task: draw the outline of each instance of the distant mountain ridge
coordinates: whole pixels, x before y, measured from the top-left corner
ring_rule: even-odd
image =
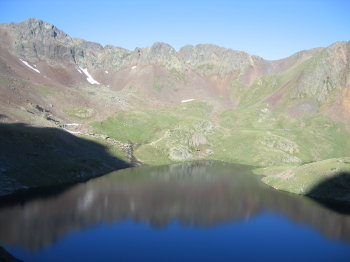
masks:
[[[52,64],[56,64],[62,62],[68,62],[75,63],[81,66],[87,66],[96,69],[117,69],[134,64],[142,65],[152,63],[158,63],[171,68],[183,70],[189,67],[197,67],[201,65],[212,64],[217,66],[213,72],[223,75],[249,66],[252,67],[265,68],[266,73],[273,73],[277,70],[281,70],[281,66],[277,69],[276,63],[262,59],[261,57],[250,55],[246,53],[209,44],[201,44],[194,46],[188,45],[183,47],[177,52],[168,44],[159,42],[148,48],[137,48],[133,51],[129,51],[125,49],[108,45],[104,47],[100,44],[87,41],[77,38],[71,37],[54,26],[38,19],[32,18],[20,23],[1,24],[0,28],[5,32],[5,39],[12,41],[11,50],[17,56],[35,63],[40,60],[45,60]],[[293,60],[301,60],[313,50],[300,52],[294,55]],[[284,64],[289,64],[282,60]]]
[[[22,59],[35,63],[39,61],[45,61],[51,65],[57,65],[61,63],[69,63],[93,70],[120,70],[127,67],[155,64],[163,66],[167,69],[183,73],[189,70],[198,71],[205,75],[218,75],[222,77],[230,74],[241,77],[244,84],[250,84],[257,78],[267,74],[280,74],[319,54],[321,60],[317,64],[317,72],[311,72],[310,76],[300,80],[301,84],[297,87],[299,92],[309,93],[300,86],[310,85],[315,89],[314,93],[323,86],[323,82],[327,81],[336,87],[346,87],[349,81],[345,75],[350,72],[347,66],[349,57],[349,42],[339,42],[327,48],[318,48],[306,51],[302,51],[285,59],[270,61],[265,60],[260,57],[247,54],[247,53],[219,47],[214,45],[185,46],[177,52],[170,45],[163,43],[156,43],[152,46],[147,48],[138,48],[132,51],[117,47],[109,46],[103,47],[99,44],[71,37],[54,26],[40,20],[33,18],[20,23],[4,24],[0,25],[2,45],[9,49],[11,53]],[[329,90],[321,90],[322,94]],[[338,60],[336,56],[340,56]],[[329,89],[334,87],[326,87]]]

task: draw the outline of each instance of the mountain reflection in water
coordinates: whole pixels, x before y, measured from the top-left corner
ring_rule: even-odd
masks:
[[[350,242],[350,217],[336,213],[323,207],[309,199],[280,192],[267,187],[260,182],[258,177],[251,174],[251,167],[211,161],[183,163],[169,166],[136,168],[121,170],[76,186],[71,188],[57,196],[29,201],[21,205],[0,208],[0,244],[7,246],[15,246],[31,250],[40,250],[52,244],[57,240],[72,232],[77,232],[103,223],[108,224],[130,220],[136,221],[151,225],[154,229],[166,227],[175,221],[182,225],[188,225],[196,227],[211,227],[222,224],[247,220],[264,212],[275,212],[287,217],[291,220],[311,226],[329,238]]]

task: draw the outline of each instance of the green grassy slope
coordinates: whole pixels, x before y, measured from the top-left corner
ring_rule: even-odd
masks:
[[[294,118],[278,111],[271,111],[265,103],[249,107],[226,111],[220,114],[213,112],[211,107],[204,102],[191,102],[171,108],[161,108],[154,110],[118,112],[115,116],[93,124],[95,131],[124,142],[129,141],[139,145],[134,154],[146,163],[153,164],[163,164],[178,161],[201,159],[213,159],[259,166],[294,165],[330,158],[345,156],[350,152],[350,142],[347,138],[348,132],[345,125],[335,121],[321,114],[316,114],[298,118]]]
[[[277,189],[294,193],[326,198],[331,198],[341,200],[345,200],[350,197],[350,182],[349,178],[350,172],[350,157],[346,157],[342,158],[334,158],[295,167],[274,167],[266,168],[256,171],[266,176],[261,180],[265,183]]]

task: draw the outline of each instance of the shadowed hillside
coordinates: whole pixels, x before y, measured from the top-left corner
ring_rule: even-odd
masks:
[[[319,202],[325,206],[338,212],[346,214],[350,214],[350,172],[340,172],[325,180],[316,185],[306,193],[306,197],[307,196]]]
[[[0,174],[0,197],[18,191],[39,187],[68,184],[89,179],[106,173],[118,169],[129,167],[131,165],[109,153],[105,147],[95,142],[83,138],[77,137],[61,129],[36,127],[21,123],[8,124],[0,123]]]

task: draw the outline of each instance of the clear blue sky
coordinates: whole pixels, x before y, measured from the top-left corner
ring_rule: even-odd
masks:
[[[103,45],[109,44],[130,49],[149,46],[156,42],[165,42],[178,49],[187,44],[209,43],[242,51],[261,56],[267,59],[276,59],[286,57],[301,50],[330,45],[337,41],[350,41],[350,0],[243,0],[239,1],[229,0],[167,0],[150,0],[100,1],[60,0],[55,1],[27,0],[0,0],[0,23],[23,21],[32,17],[38,18],[53,24],[70,35],[99,43]]]

